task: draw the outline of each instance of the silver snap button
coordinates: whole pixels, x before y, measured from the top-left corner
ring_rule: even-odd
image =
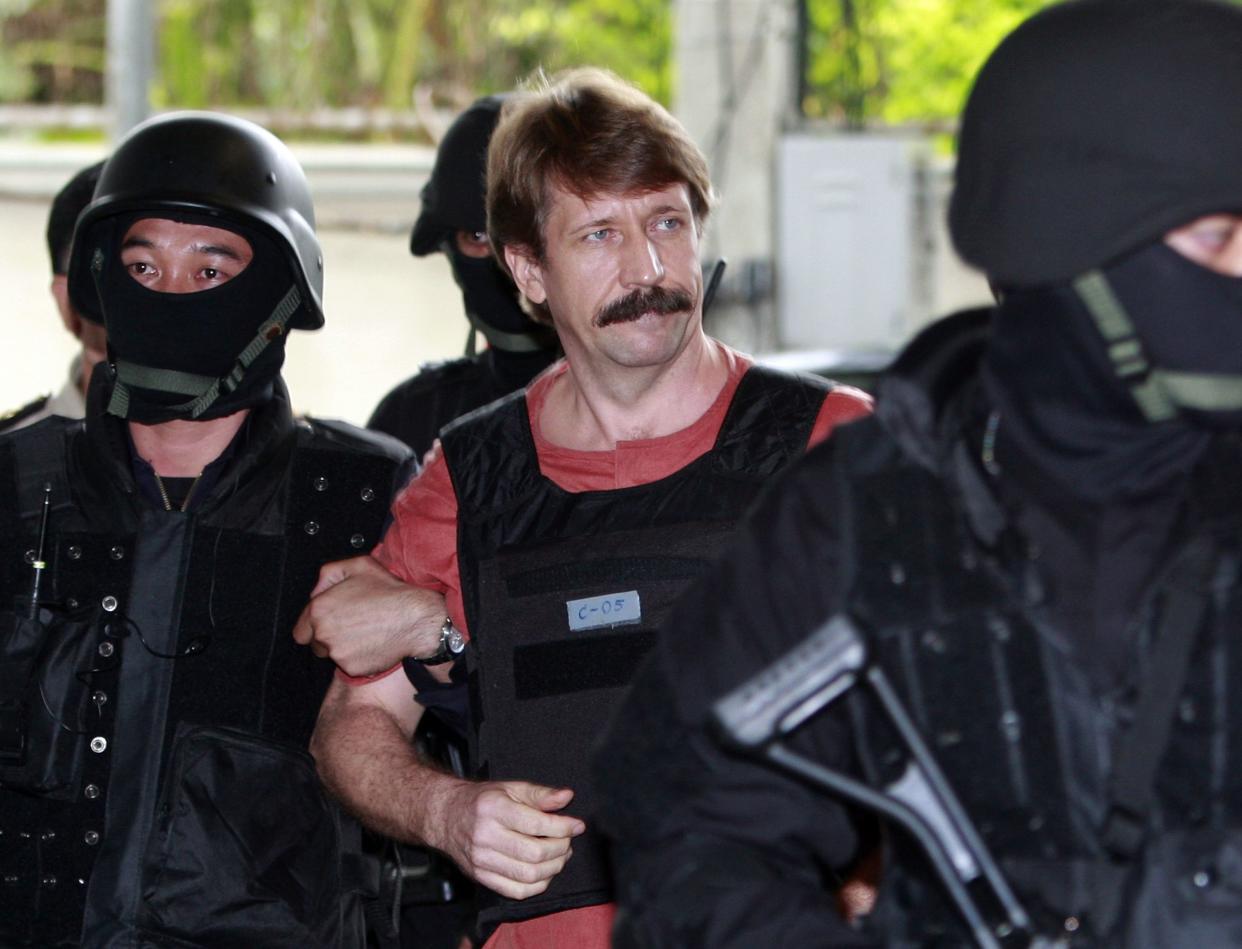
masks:
[[[75,561],[81,559],[82,553],[81,547],[77,545],[71,545],[67,552],[70,559]]]
[[[114,654],[115,648],[112,642],[103,642],[98,647],[97,652],[101,657],[108,658]]]
[[[25,563],[29,565],[34,563],[36,556],[36,551],[33,549],[28,549],[25,553],[23,558]]]
[[[99,798],[101,794],[101,789],[96,784],[88,784],[84,789],[84,796],[89,800],[95,800]]]
[[[118,561],[124,558],[125,554],[124,548],[118,545],[119,546],[114,546],[110,549],[109,554],[110,558],[115,561]]]
[[[318,533],[320,529],[318,522],[312,520],[307,522],[304,526],[305,533],[312,536]]]
[[[114,612],[117,610],[119,603],[116,597],[111,595],[105,595],[101,601],[101,605],[105,612]]]
[[[1006,711],[1001,717],[1000,722],[1001,728],[1007,740],[1011,742],[1017,742],[1021,735],[1021,718],[1015,711]]]
[[[327,490],[329,486],[328,479],[322,476],[314,477],[313,484],[314,490],[318,492],[323,492]]]
[[[89,830],[84,833],[83,840],[89,846],[93,846],[99,843],[100,835],[97,831]]]
[[[360,493],[361,500],[365,502],[371,502],[375,497],[375,491],[370,487],[364,487]]]
[[[1197,719],[1197,708],[1193,699],[1189,698],[1185,698],[1179,703],[1178,713],[1180,720],[1186,724],[1193,724]]]
[[[99,736],[95,736],[90,743],[90,748],[93,753],[101,753],[106,750],[108,744],[106,738]]]
[[[364,545],[365,541],[365,537],[360,533],[356,533],[351,536],[350,541],[351,547],[358,549]]]

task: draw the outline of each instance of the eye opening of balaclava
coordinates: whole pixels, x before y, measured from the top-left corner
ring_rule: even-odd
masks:
[[[301,299],[291,266],[275,240],[257,227],[205,213],[156,209],[117,215],[95,224],[91,268],[108,334],[109,362],[113,366],[114,382],[107,412],[145,425],[176,419],[210,420],[268,401],[283,363],[288,320],[299,310]],[[123,236],[137,220],[156,218],[226,229],[246,239],[254,253],[250,263],[227,283],[193,293],[178,294],[155,291],[136,281],[120,263]]]

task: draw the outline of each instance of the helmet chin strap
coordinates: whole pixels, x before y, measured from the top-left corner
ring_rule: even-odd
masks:
[[[466,356],[475,356],[475,332],[481,333],[492,348],[515,353],[530,353],[555,347],[557,340],[554,330],[550,327],[535,326],[529,331],[517,333],[503,331],[489,325],[467,309],[466,316],[472,328],[467,344]]]
[[[1242,376],[1214,373],[1197,373],[1167,370],[1152,366],[1145,352],[1132,320],[1104,274],[1098,270],[1091,270],[1071,282],[1075,292],[1086,307],[1107,346],[1109,356],[1118,377],[1124,383],[1147,420],[1153,423],[1167,421],[1175,417],[1179,408],[1207,411],[1234,411],[1242,409]]]
[[[120,359],[115,361],[116,379],[107,409],[108,413],[124,418],[130,417],[131,386],[193,397],[185,402],[168,407],[178,418],[197,419],[222,396],[234,391],[240,386],[248,369],[266,348],[286,332],[289,319],[300,307],[302,299],[297,286],[293,285],[258,329],[256,335],[237,357],[233,367],[226,376],[216,377],[141,365]]]

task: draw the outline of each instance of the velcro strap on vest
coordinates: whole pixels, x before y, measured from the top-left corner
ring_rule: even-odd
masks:
[[[521,701],[607,688],[618,688],[629,684],[643,659],[655,645],[656,633],[651,630],[634,630],[620,633],[597,636],[575,642],[536,643],[517,647],[513,655],[515,697]]]

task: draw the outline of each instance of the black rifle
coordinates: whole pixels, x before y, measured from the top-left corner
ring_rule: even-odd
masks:
[[[925,744],[883,671],[869,660],[864,640],[851,618],[837,614],[810,637],[713,705],[715,720],[728,743],[749,754],[756,755],[827,790],[882,815],[909,832],[925,852],[980,948],[997,949],[1001,946],[1047,946],[1050,942],[1034,934],[1029,916],[1012,891]],[[899,778],[878,790],[850,776],[834,771],[790,750],[779,741],[858,684],[870,689],[896,730],[909,756]]]

